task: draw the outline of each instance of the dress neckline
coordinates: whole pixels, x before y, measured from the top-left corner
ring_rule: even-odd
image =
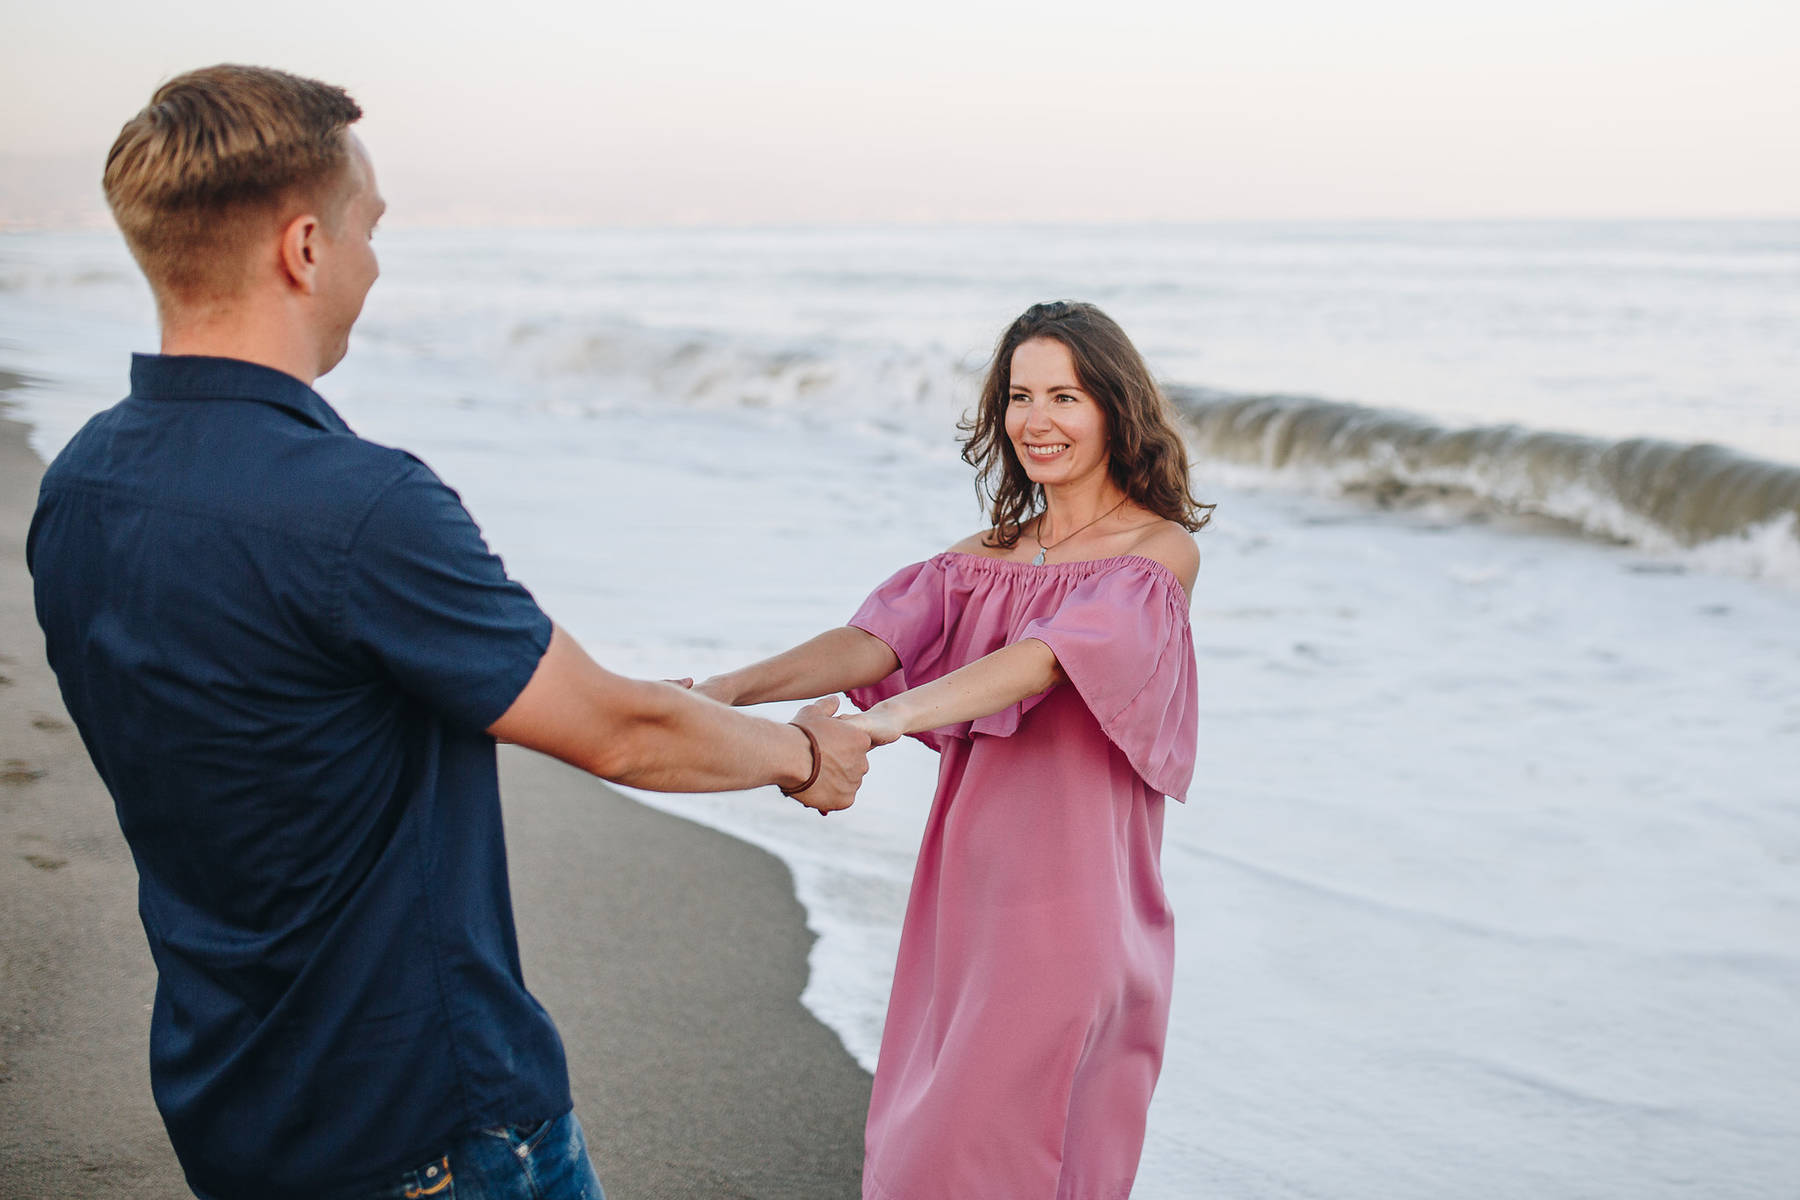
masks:
[[[1159,561],[1144,555],[1129,553],[1038,565],[1025,561],[1000,559],[992,556],[947,549],[934,557],[942,559],[956,559],[1004,574],[1041,577],[1050,574],[1090,574],[1111,564],[1135,564],[1148,568],[1154,574],[1159,574],[1180,590],[1180,581],[1171,569]]]

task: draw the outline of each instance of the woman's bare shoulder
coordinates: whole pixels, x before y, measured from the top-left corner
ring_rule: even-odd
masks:
[[[984,529],[970,535],[948,548],[947,552],[996,557],[996,547],[990,544],[992,529]]]
[[[1199,551],[1192,533],[1176,522],[1167,519],[1157,522],[1148,529],[1132,548],[1131,553],[1152,559],[1168,568],[1181,583],[1185,591],[1191,594],[1197,575],[1199,564]]]

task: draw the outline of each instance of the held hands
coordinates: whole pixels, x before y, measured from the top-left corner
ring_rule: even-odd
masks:
[[[832,718],[838,704],[836,696],[827,696],[806,706],[789,722],[812,734],[818,748],[818,773],[811,785],[792,794],[795,799],[823,815],[849,807],[868,768],[867,754],[872,745],[870,736],[846,720]]]
[[[866,771],[868,750],[895,741],[904,733],[897,714],[882,704],[867,712],[834,717],[838,704],[837,696],[827,696],[804,707],[789,723],[810,731],[819,746],[819,775],[811,785],[792,794],[794,798],[823,815],[851,806]],[[696,682],[692,677],[671,678],[663,681],[730,706],[738,702],[738,694],[720,675]]]
[[[864,712],[848,714],[837,718],[838,722],[860,730],[870,738],[873,747],[883,746],[898,740],[906,731],[898,714],[885,703],[876,705]]]

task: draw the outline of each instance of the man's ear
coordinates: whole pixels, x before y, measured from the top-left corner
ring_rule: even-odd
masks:
[[[303,294],[312,295],[315,289],[318,256],[323,252],[321,223],[318,217],[309,213],[295,217],[283,228],[280,244],[280,265],[289,283]]]

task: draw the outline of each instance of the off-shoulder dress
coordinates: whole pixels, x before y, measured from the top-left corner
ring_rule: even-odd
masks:
[[[912,882],[867,1124],[864,1200],[1054,1197],[1058,1200],[1118,1200],[1130,1193],[1166,1035],[1173,966],[1173,922],[1159,870],[1164,798],[1184,799],[1193,773],[1197,723],[1195,668],[1186,593],[1166,565],[1135,555],[1041,566],[949,551],[900,570],[873,593],[849,622],[888,643],[901,665],[883,681],[850,694],[863,709],[1023,639],[1038,638],[1053,650],[1068,682],[993,715],[916,735],[941,755],[938,783]]]

